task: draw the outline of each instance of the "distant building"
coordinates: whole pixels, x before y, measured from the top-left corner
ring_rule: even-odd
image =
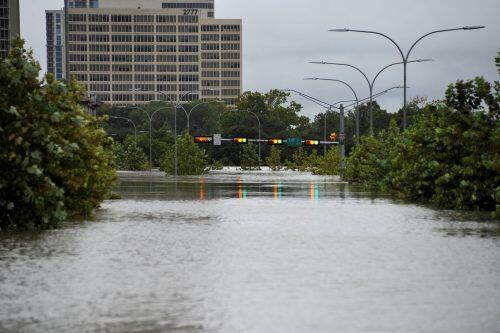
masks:
[[[19,0],[0,0],[0,59],[4,59],[7,55],[10,49],[12,39],[20,35],[19,3]]]
[[[232,106],[242,91],[242,23],[240,19],[215,19],[214,0],[67,0],[67,21],[65,26],[65,10],[46,10],[48,71],[55,74],[57,78],[76,77],[78,81],[86,84],[89,92],[96,96],[98,101],[121,105],[146,103],[153,100],[188,101],[202,99],[221,99]],[[69,50],[65,49],[66,40]]]

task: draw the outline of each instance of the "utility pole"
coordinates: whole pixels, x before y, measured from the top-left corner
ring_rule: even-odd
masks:
[[[342,170],[345,166],[345,135],[344,114],[344,108],[343,104],[340,104],[339,113],[340,111],[340,133],[339,137],[340,149],[340,159],[341,157],[340,165]]]

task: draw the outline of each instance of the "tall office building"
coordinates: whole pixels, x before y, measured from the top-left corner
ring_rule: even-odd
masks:
[[[11,45],[11,40],[20,34],[19,4],[19,0],[0,0],[0,59],[4,59],[7,55],[9,51]]]
[[[214,19],[214,0],[67,0],[68,7],[64,10],[46,12],[48,69],[59,78],[74,77],[79,81],[86,84],[90,93],[95,95],[99,101],[122,105],[146,103],[153,100],[187,101],[201,99],[220,99],[230,105],[234,104],[242,89],[242,25],[240,19]]]

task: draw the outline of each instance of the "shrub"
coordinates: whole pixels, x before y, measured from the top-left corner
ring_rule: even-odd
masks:
[[[217,170],[219,171],[224,169],[224,164],[219,160],[215,160],[212,164],[210,168],[212,170]]]
[[[241,169],[244,170],[258,170],[260,167],[260,163],[256,145],[251,144],[247,144],[249,145],[244,145],[239,155]]]
[[[412,200],[435,203],[444,208],[495,210],[500,211],[500,87],[497,82],[494,88],[481,77],[473,81],[459,81],[447,89],[445,102],[429,104],[415,117],[413,125],[401,134],[393,124],[388,132],[376,138],[363,138],[361,144],[356,147],[347,160],[347,167],[344,177],[348,181],[367,185],[374,188],[389,190]]]
[[[281,161],[281,153],[280,149],[275,146],[272,146],[271,148],[269,157],[266,160],[267,165],[269,166],[272,171],[279,171],[283,169],[283,165]]]
[[[55,80],[52,75],[47,75],[45,83],[38,80],[40,68],[30,53],[23,49],[24,43],[20,38],[13,42],[13,49],[5,61],[0,62],[0,144],[0,230],[23,230],[46,229],[55,227],[69,215],[89,213],[110,195],[109,188],[115,181],[114,163],[112,151],[112,141],[101,127],[98,120],[86,114],[79,105],[84,95],[84,90],[72,80],[68,85]]]
[[[314,166],[312,172],[317,175],[340,175],[340,151],[338,147],[330,147],[326,152],[325,156],[319,156],[316,158]]]
[[[126,140],[124,144],[114,143],[114,151],[116,158],[116,165],[119,170],[138,171],[145,170],[149,168],[148,158],[141,148],[134,143],[131,143]]]
[[[210,165],[208,157],[205,151],[194,143],[188,135],[184,135],[184,136],[177,138],[178,152],[178,175],[200,175],[208,172],[210,168]],[[165,172],[167,174],[171,175],[175,174],[175,146],[170,146],[162,160],[160,170]]]

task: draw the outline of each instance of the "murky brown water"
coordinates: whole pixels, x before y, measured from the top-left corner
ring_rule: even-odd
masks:
[[[500,240],[497,226],[481,216],[439,211],[370,194],[328,178],[297,174],[241,174],[231,173],[184,179],[178,182],[160,177],[129,175],[123,177],[118,189],[123,195],[123,200],[106,202],[92,222],[70,223],[62,229],[36,235],[4,236],[0,239],[0,332],[212,332],[217,333],[256,332],[500,332]]]

